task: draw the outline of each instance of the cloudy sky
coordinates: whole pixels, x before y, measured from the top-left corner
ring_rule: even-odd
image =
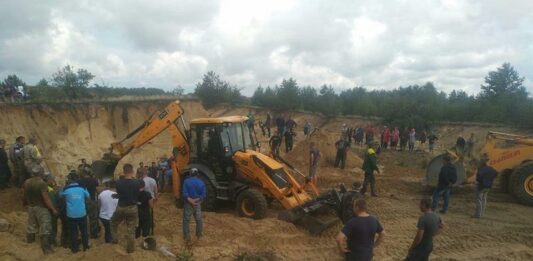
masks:
[[[211,0],[65,0],[61,1],[23,0],[2,0],[0,20],[0,78],[15,73],[28,83],[33,84],[67,64],[87,69],[96,75],[95,83],[131,87],[149,86],[171,89],[180,84],[190,91],[206,71],[213,70],[249,95],[257,85],[276,85],[284,78],[294,77],[302,85],[332,84],[338,90],[359,86],[365,86],[372,89],[390,89],[411,84],[422,84],[431,80],[440,90],[462,89],[470,93],[477,93],[485,75],[505,62],[510,62],[526,80],[527,89],[533,93],[533,0],[418,0],[367,0],[270,0],[266,1],[236,0],[215,1]]]

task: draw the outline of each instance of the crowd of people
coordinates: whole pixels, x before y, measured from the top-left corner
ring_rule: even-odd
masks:
[[[44,254],[53,253],[53,246],[58,246],[58,223],[61,223],[60,244],[75,253],[81,250],[86,251],[90,247],[89,238],[98,239],[104,226],[104,239],[106,243],[117,244],[119,239],[118,226],[126,224],[126,251],[131,254],[135,249],[135,239],[152,237],[154,233],[154,207],[161,192],[171,185],[172,179],[171,159],[163,157],[147,166],[140,162],[136,172],[131,164],[125,163],[118,181],[108,181],[101,185],[92,172],[91,165],[83,158],[77,169],[70,171],[64,187],[59,187],[53,175],[42,167],[43,158],[35,138],[29,138],[27,144],[25,137],[19,136],[6,152],[6,140],[0,140],[0,189],[9,186],[9,181],[22,188],[28,213],[27,242],[32,244],[38,237]],[[381,150],[389,149],[413,151],[417,140],[423,145],[428,141],[431,152],[437,138],[434,134],[423,131],[418,135],[414,129],[405,129],[401,134],[398,128],[384,127],[383,131],[378,132],[370,125],[366,128],[350,128],[343,124],[339,140],[335,144],[337,151],[334,166],[344,169],[346,164],[346,154],[353,142],[358,146],[367,145],[363,164],[364,182],[354,182],[352,188],[344,194],[341,204],[346,211],[338,213],[345,226],[336,238],[340,251],[346,255],[347,260],[372,260],[373,250],[383,242],[386,230],[377,218],[369,214],[368,205],[364,198],[369,186],[371,196],[377,197],[375,172],[379,173],[378,155]],[[416,226],[417,230],[405,260],[428,260],[433,248],[433,239],[443,227],[443,222],[436,212],[440,199],[444,201],[439,213],[444,214],[449,210],[450,190],[457,180],[456,168],[447,154],[439,175],[438,184],[431,199],[425,198],[420,201],[419,208],[422,213]],[[193,168],[183,184],[182,195],[184,205],[183,216],[183,237],[186,242],[192,242],[189,230],[191,215],[195,220],[196,226],[195,235],[198,240],[202,237],[203,228],[201,206],[207,192],[204,182],[198,177],[198,170]],[[270,137],[269,143],[273,157],[279,157],[281,143],[285,140],[285,152],[292,151],[297,123],[291,118],[281,114],[275,119],[276,131],[271,135],[272,118],[268,112],[265,122],[259,121],[263,135]],[[498,173],[488,165],[486,157],[481,160],[477,175],[476,206],[473,218],[481,218],[485,212],[488,193]],[[308,179],[316,183],[318,167],[322,154],[314,142],[310,142]],[[455,143],[459,154],[471,156],[476,137],[472,134],[467,141],[460,135]],[[309,136],[314,130],[310,122],[304,124],[304,135]],[[255,117],[250,111],[248,125],[254,129]],[[9,160],[15,168],[12,173],[9,167]],[[376,132],[381,134],[379,140],[374,139]]]
[[[26,231],[26,242],[31,243],[39,241],[44,254],[54,253],[54,247],[60,246],[67,247],[74,253],[89,250],[89,239],[96,239],[100,237],[101,227],[104,227],[104,239],[106,243],[118,243],[118,226],[123,223],[127,226],[126,249],[129,254],[135,250],[135,238],[148,238],[154,235],[153,209],[160,192],[171,186],[172,174],[168,158],[164,157],[146,167],[141,161],[135,173],[132,164],[124,164],[122,173],[117,181],[111,180],[101,184],[92,171],[91,165],[83,158],[77,168],[70,171],[66,176],[65,186],[60,187],[54,176],[44,168],[43,157],[36,138],[30,137],[27,143],[25,137],[19,136],[6,151],[6,140],[0,140],[0,189],[8,188],[11,184],[22,189],[23,203],[27,208],[28,220]],[[185,179],[183,193],[184,201],[183,232],[185,241],[191,242],[189,231],[190,218],[193,214],[196,222],[196,237],[200,238],[202,234],[201,203],[206,194],[205,186],[197,176],[198,170],[192,169],[188,178]],[[13,172],[8,163],[12,162]]]

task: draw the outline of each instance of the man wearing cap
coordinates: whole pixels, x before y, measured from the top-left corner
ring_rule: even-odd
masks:
[[[440,197],[442,196],[444,201],[443,208],[439,212],[444,215],[447,212],[449,203],[450,191],[452,186],[457,180],[457,174],[455,166],[452,163],[450,155],[446,154],[444,157],[445,164],[441,168],[439,175],[438,184],[433,194],[432,209],[434,212],[437,207]]]
[[[361,190],[361,194],[363,195],[367,192],[367,187],[370,183],[371,195],[376,197],[375,178],[374,171],[380,172],[377,163],[377,158],[375,148],[378,144],[374,144],[368,147],[362,168],[364,171],[364,177],[363,186]]]
[[[82,244],[83,246],[83,251],[87,251],[89,248],[88,240],[87,219],[86,202],[90,197],[89,191],[78,184],[79,176],[75,173],[69,173],[69,185],[65,186],[59,194],[59,196],[65,199],[66,203],[66,212],[70,238],[70,248],[73,253],[77,253],[79,249],[78,233],[81,233]]]
[[[195,220],[196,224],[196,236],[197,240],[201,239],[203,226],[201,215],[201,205],[206,196],[206,187],[203,181],[199,178],[199,174],[197,168],[192,168],[189,175],[185,180],[183,185],[182,196],[184,201],[183,222],[183,232],[184,240],[188,243],[192,242],[191,241],[189,230],[189,226],[191,215],[194,215]]]
[[[43,181],[42,177],[44,170],[39,166],[35,166],[32,170],[32,177],[25,181],[23,188],[24,197],[25,201],[24,202],[28,207],[27,243],[34,243],[36,234],[39,233],[41,247],[44,253],[45,254],[49,254],[54,252],[50,244],[50,236],[52,228],[51,225],[51,217],[50,210],[53,215],[57,215],[57,211],[54,207],[48,195],[48,191],[46,183]]]

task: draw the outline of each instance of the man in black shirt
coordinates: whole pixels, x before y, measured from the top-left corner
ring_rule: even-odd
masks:
[[[148,176],[152,178],[157,181],[158,179],[158,169],[159,171],[157,164],[156,166],[156,162],[151,162],[151,166],[148,169]]]
[[[367,205],[365,199],[358,199],[354,205],[354,212],[355,216],[346,223],[342,230],[337,236],[336,240],[341,251],[345,255],[346,260],[367,261],[372,260],[374,248],[378,247],[383,241],[385,232],[382,226],[376,217],[372,216],[367,213]],[[377,239],[375,239],[376,233],[377,235]]]
[[[417,225],[417,232],[409,250],[407,258],[404,260],[409,261],[427,261],[433,249],[433,237],[437,235],[443,227],[442,222],[439,216],[432,211],[431,206],[431,200],[426,198],[420,201],[420,210],[423,214],[419,218]]]
[[[438,185],[433,194],[432,210],[434,211],[437,207],[440,196],[442,195],[444,202],[443,208],[439,212],[443,214],[447,212],[449,204],[450,191],[452,186],[457,180],[457,175],[455,166],[452,164],[450,155],[446,154],[444,158],[445,163],[441,169],[439,175]]]
[[[347,153],[350,147],[350,143],[343,137],[340,138],[335,144],[336,149],[337,149],[335,162],[334,164],[334,168],[340,167],[342,169],[346,168],[345,167]]]
[[[135,248],[134,239],[136,228],[137,223],[138,225],[138,211],[137,206],[140,190],[140,186],[139,181],[135,179],[135,174],[133,170],[133,166],[130,164],[125,164],[123,167],[124,178],[117,181],[116,184],[116,193],[113,197],[118,198],[118,206],[111,220],[113,243],[118,243],[118,225],[123,222],[125,222],[127,226],[127,252],[130,253],[134,252]]]
[[[287,153],[292,150],[293,146],[293,140],[296,135],[293,129],[294,128],[291,128],[286,131],[284,135],[285,139],[286,153]]]
[[[82,178],[78,180],[78,184],[89,192],[90,199],[86,201],[87,217],[88,215],[90,238],[99,238],[100,227],[98,219],[98,208],[96,198],[97,194],[95,189],[98,187],[99,183],[97,179],[91,176],[90,172],[90,168],[81,168],[81,174]]]
[[[476,218],[481,218],[484,214],[486,208],[487,200],[487,196],[489,192],[492,187],[494,180],[497,177],[498,173],[495,169],[487,165],[487,163],[489,160],[487,155],[485,154],[481,160],[480,165],[477,172],[476,179],[477,184],[476,197],[476,208],[475,213],[473,217]]]
[[[465,149],[466,141],[463,137],[462,135],[459,135],[456,142],[456,149],[460,156],[462,157],[464,153]]]
[[[145,184],[143,180],[139,180],[140,185],[140,189],[137,208],[138,208],[138,216],[139,222],[138,226],[136,230],[135,237],[138,238],[142,235],[144,237],[148,237],[152,228],[151,225],[152,224],[151,220],[150,209],[153,208],[153,199],[150,193],[144,190]]]

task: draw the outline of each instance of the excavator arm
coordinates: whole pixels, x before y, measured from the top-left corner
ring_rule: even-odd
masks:
[[[171,162],[171,166],[173,170],[173,175],[177,182],[172,183],[177,187],[173,189],[179,196],[179,176],[180,170],[186,166],[189,160],[189,147],[186,136],[178,126],[181,124],[185,132],[185,124],[182,117],[184,113],[179,101],[174,101],[161,110],[156,112],[140,126],[130,133],[122,140],[111,144],[110,151],[104,154],[102,159],[93,162],[92,169],[96,176],[103,181],[113,180],[115,169],[120,160],[134,149],[139,148],[163,132],[168,129],[171,135],[173,150],[173,154]]]

